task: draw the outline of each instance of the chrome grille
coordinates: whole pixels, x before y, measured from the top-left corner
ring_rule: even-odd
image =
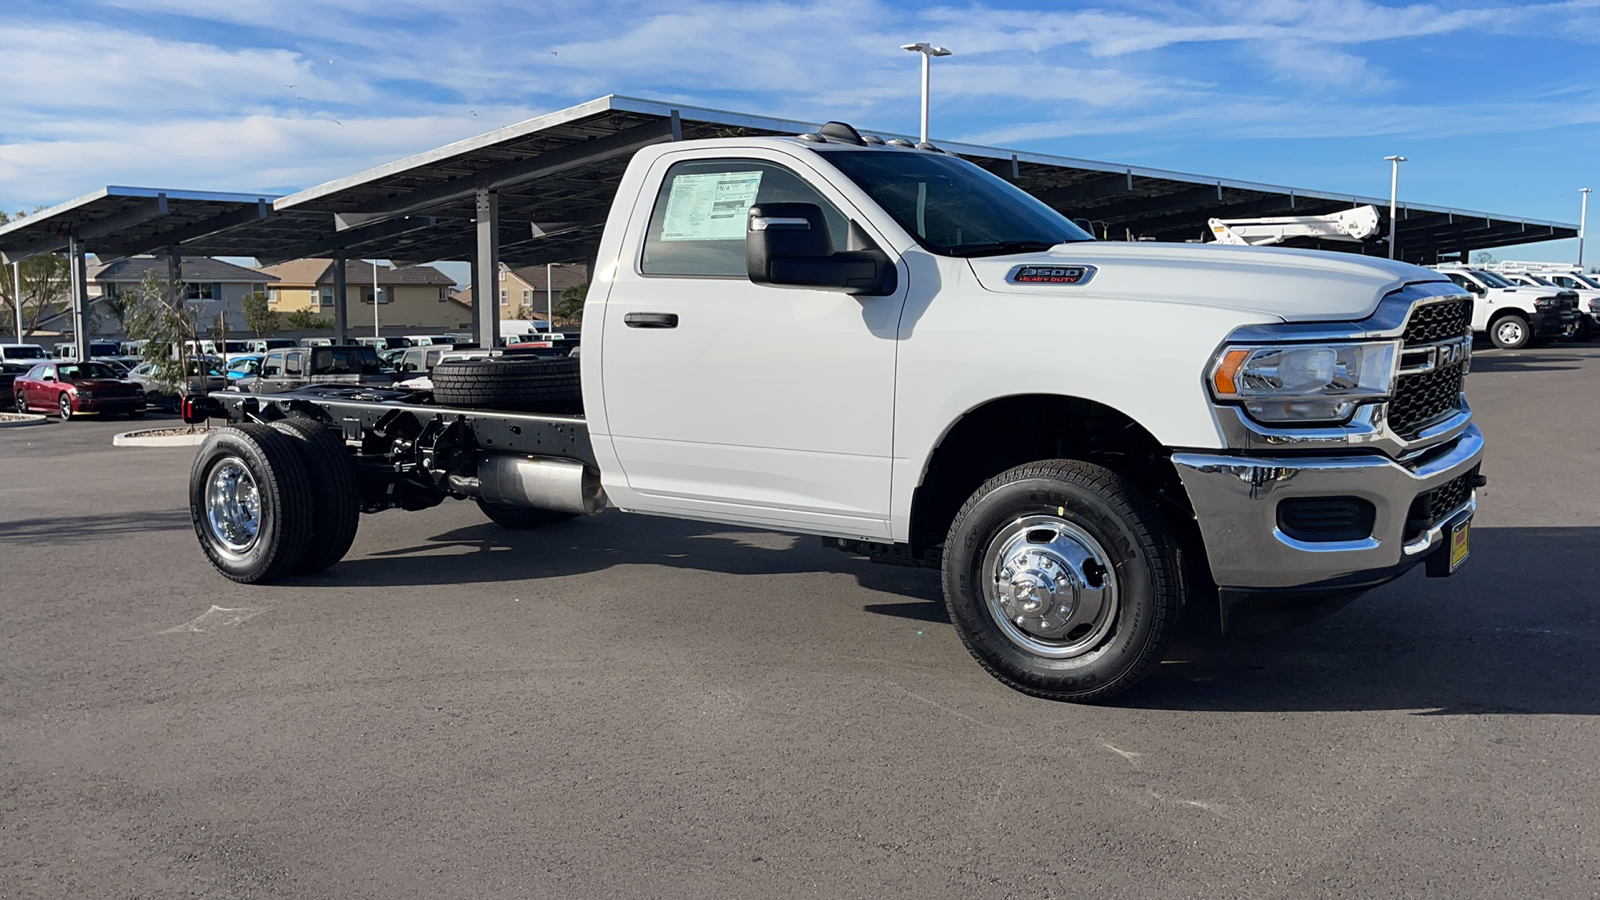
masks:
[[[1469,297],[1452,300],[1421,304],[1413,308],[1402,339],[1408,347],[1448,340],[1470,334],[1470,323],[1472,312],[1472,302]]]
[[[1389,405],[1388,420],[1390,427],[1403,439],[1413,439],[1426,426],[1458,410],[1467,365],[1463,362],[1429,371],[1401,375],[1397,380],[1395,394]],[[1413,308],[1403,335],[1404,347],[1408,349],[1469,336],[1472,304],[1469,297],[1419,304]]]

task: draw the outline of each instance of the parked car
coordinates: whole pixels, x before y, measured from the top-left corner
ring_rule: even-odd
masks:
[[[188,364],[188,377],[183,385],[161,379],[152,363],[144,363],[134,368],[129,374],[129,379],[143,386],[148,403],[176,410],[181,397],[189,393],[208,393],[225,389],[227,385],[227,380],[217,360],[207,359],[205,369],[205,374],[202,378],[199,360],[191,360]]]
[[[247,377],[258,375],[264,354],[245,354],[232,357],[227,363],[224,370],[225,376],[230,384],[238,381]]]
[[[14,343],[12,344],[0,344],[0,362],[14,362],[18,361],[27,362],[30,366],[36,361],[50,358],[41,345]]]
[[[417,374],[412,374],[396,384],[397,387],[415,390],[432,390],[433,386],[430,374],[433,367],[440,363],[491,358],[491,351],[480,349],[459,350],[441,347],[419,348],[428,351],[427,369]]]
[[[116,355],[118,356],[93,357],[91,361],[107,364],[117,371],[120,377],[126,377],[131,370],[143,361],[139,356]]]
[[[25,374],[14,378],[12,391],[18,411],[57,412],[64,421],[85,413],[120,414],[142,416],[146,410],[146,399],[143,387],[136,383],[119,377],[114,369],[105,364],[91,361],[82,363],[49,361],[36,364]]]
[[[328,338],[304,338],[299,341],[299,346],[304,347],[308,347],[331,346],[333,342]]]
[[[245,342],[247,346],[247,352],[254,354],[264,354],[272,350],[290,348],[300,346],[299,342],[293,339],[283,338],[266,338],[264,339],[252,339]]]
[[[88,344],[88,356],[92,360],[99,357],[114,357],[121,354],[121,345],[119,341],[103,340],[91,340]],[[72,342],[57,342],[52,349],[52,357],[57,360],[77,360],[76,344]]]
[[[244,377],[235,382],[235,389],[255,393],[277,393],[316,384],[336,384],[386,386],[393,384],[393,372],[385,370],[372,346],[345,345],[311,347],[274,351],[263,357],[258,375]]]
[[[14,382],[17,377],[24,375],[34,366],[27,362],[16,362],[0,362],[0,403],[6,408],[15,408],[16,395],[14,389]]]

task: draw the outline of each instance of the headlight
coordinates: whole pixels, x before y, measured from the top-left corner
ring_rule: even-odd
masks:
[[[76,393],[79,399],[84,400],[92,400],[94,396],[92,391],[79,389]]]
[[[1392,393],[1400,347],[1399,341],[1360,343],[1226,347],[1212,369],[1210,383],[1217,400],[1240,402],[1251,417],[1265,423],[1338,423],[1347,419],[1359,401],[1385,398]]]

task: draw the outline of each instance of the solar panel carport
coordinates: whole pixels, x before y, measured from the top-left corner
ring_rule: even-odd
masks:
[[[388,258],[399,263],[472,259],[476,285],[495,284],[499,260],[521,266],[592,258],[617,184],[633,152],[651,143],[680,139],[804,133],[816,130],[816,124],[610,95],[273,200],[239,195],[113,188],[0,229],[3,256],[76,247],[114,255],[170,248],[172,253],[249,256],[268,262],[311,256]],[[1386,199],[1308,190],[941,141],[940,146],[1011,180],[1069,216],[1090,219],[1098,235],[1111,239],[1197,240],[1206,234],[1206,219],[1324,213],[1370,202],[1387,213]],[[1493,247],[1577,236],[1572,224],[1401,203],[1396,227],[1399,257],[1422,264]],[[499,331],[493,303],[474,303],[475,334],[487,344]],[[1387,254],[1387,246],[1329,243],[1325,249]],[[203,196],[238,206],[199,212]],[[344,334],[345,303],[335,302],[340,335]],[[164,211],[151,214],[156,193],[166,197]]]

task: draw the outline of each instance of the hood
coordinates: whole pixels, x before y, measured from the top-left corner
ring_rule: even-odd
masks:
[[[969,259],[978,282],[987,290],[1010,293],[1058,293],[1066,299],[1075,296],[1171,303],[1229,309],[1278,317],[1286,321],[1344,321],[1362,318],[1374,312],[1383,296],[1409,283],[1447,280],[1444,275],[1425,268],[1391,260],[1335,252],[1213,244],[1180,244],[1105,242],[1063,244],[1044,252]],[[1092,265],[1096,270],[1087,281],[1076,284],[1013,284],[1006,277],[1016,266],[1029,264],[1048,266]]]
[[[76,379],[71,382],[74,387],[80,390],[87,390],[93,392],[105,392],[109,393],[122,392],[132,392],[135,387],[132,383],[120,380],[110,379]]]

